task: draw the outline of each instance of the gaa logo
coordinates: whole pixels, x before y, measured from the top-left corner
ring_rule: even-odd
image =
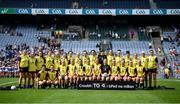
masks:
[[[170,14],[180,14],[180,10],[178,9],[174,9],[176,10],[170,10]]]
[[[111,10],[110,10],[102,10],[102,14],[110,14],[111,16],[112,12]]]
[[[160,15],[164,14],[162,10],[153,10],[152,13],[156,15]]]
[[[77,10],[73,9],[71,10],[69,10],[69,14],[78,14],[79,12]]]
[[[42,9],[36,9],[35,12],[37,14],[45,14],[45,11]]]
[[[145,10],[136,10],[136,14],[146,14]]]
[[[85,10],[85,14],[95,14],[97,13],[93,10]]]
[[[18,9],[18,13],[23,14],[29,14],[29,11],[26,9]]]
[[[52,12],[52,14],[63,14],[63,12],[59,9],[53,9]]]
[[[119,12],[117,13],[127,15],[129,14],[128,10],[119,10]]]

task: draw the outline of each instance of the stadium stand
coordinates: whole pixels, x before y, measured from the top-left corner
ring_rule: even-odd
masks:
[[[178,35],[178,33],[176,32],[163,32],[163,36],[164,40],[162,44],[163,48],[163,50],[167,59],[168,63],[169,63],[172,70],[173,75],[177,67],[179,70],[180,66],[180,63],[179,65],[180,61],[180,53],[179,55],[180,51],[179,42],[180,41]]]
[[[168,9],[172,8],[171,9],[179,8],[180,6],[180,1],[178,0],[155,0],[156,3],[158,8],[170,8]]]

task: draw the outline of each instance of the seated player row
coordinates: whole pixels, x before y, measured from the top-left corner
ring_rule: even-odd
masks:
[[[140,60],[135,68],[133,65],[133,62],[130,62],[129,68],[125,66],[125,61],[122,61],[122,66],[120,67],[117,65],[115,60],[113,60],[113,63],[111,67],[108,65],[107,64],[107,60],[104,60],[104,61],[103,65],[99,64],[98,58],[95,65],[91,66],[89,61],[88,61],[86,66],[82,66],[81,61],[80,59],[79,62],[77,65],[75,65],[72,60],[71,62],[67,67],[63,61],[62,65],[59,71],[55,71],[53,65],[51,66],[50,71],[46,71],[46,67],[44,65],[42,68],[42,70],[41,70],[37,73],[38,83],[39,86],[52,85],[58,85],[59,87],[61,86],[62,88],[67,86],[74,87],[78,84],[78,81],[133,81],[137,83],[138,86],[140,84],[142,87],[143,85],[145,72],[145,68],[142,65]]]

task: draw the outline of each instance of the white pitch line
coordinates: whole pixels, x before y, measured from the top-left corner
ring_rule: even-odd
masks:
[[[11,81],[13,82],[1,83],[0,86],[1,86],[14,83],[19,82],[17,81]]]

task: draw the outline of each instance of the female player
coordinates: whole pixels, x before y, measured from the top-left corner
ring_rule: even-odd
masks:
[[[42,68],[38,73],[37,78],[37,82],[38,88],[41,87],[41,88],[45,88],[46,86],[47,74],[45,65],[43,65]]]
[[[90,64],[90,60],[89,59],[85,61],[88,61],[85,63],[88,63],[84,66],[85,72],[85,81],[91,81],[92,79],[92,66]]]
[[[52,66],[54,63],[54,58],[52,56],[53,53],[50,51],[49,50],[48,55],[45,56],[45,60],[46,70],[49,71],[50,71],[51,64]]]
[[[143,87],[144,89],[144,81],[145,69],[143,65],[142,66],[141,61],[139,61],[137,66],[136,67],[137,73],[136,82],[136,86],[139,87]]]
[[[29,58],[28,72],[28,78],[29,76],[28,81],[28,87],[30,87],[31,86],[30,83],[32,79],[32,87],[34,87],[35,77],[36,77],[37,63],[37,59],[35,57],[34,53],[31,53],[31,54]]]
[[[120,81],[127,81],[127,68],[125,64],[125,59],[122,59],[122,61],[120,69]]]
[[[79,81],[83,81],[84,79],[84,72],[82,64],[82,60],[79,60],[77,65],[76,66],[76,71],[77,79],[77,83]]]
[[[110,67],[112,66],[112,61],[114,57],[113,55],[113,51],[111,50],[110,50],[108,55],[107,56],[107,62]]]
[[[43,54],[44,53],[40,52],[39,52],[37,57],[36,55],[37,65],[37,74],[41,69],[44,64],[45,64],[45,60],[43,56]]]
[[[50,87],[52,87],[53,84],[55,88],[57,86],[59,85],[58,75],[57,70],[56,72],[53,65],[51,65],[51,69],[48,73],[47,78],[47,85]]]
[[[130,63],[128,69],[128,81],[134,81],[135,83],[136,75],[136,68],[137,67],[133,66],[133,61],[130,61]]]
[[[92,50],[91,53],[91,55],[89,55],[90,63],[90,65],[94,65],[96,61],[96,56],[97,58],[95,50]]]
[[[96,62],[93,66],[93,76],[92,80],[95,81],[95,80],[100,81],[101,75],[101,68],[100,70],[101,64],[99,63],[99,59],[97,58],[96,57]]]
[[[19,81],[19,87],[21,88],[22,81],[24,78],[24,87],[26,87],[26,80],[28,76],[28,70],[29,62],[28,58],[29,60],[27,53],[27,52],[25,49],[19,59],[18,64],[20,74],[19,72],[20,76]]]
[[[111,74],[110,81],[114,81],[112,80],[118,81],[120,79],[119,76],[119,68],[117,64],[116,65],[116,61],[117,60],[113,59],[111,68],[112,72]]]
[[[89,58],[88,54],[86,50],[83,51],[82,60],[82,65],[84,66]]]
[[[81,53],[76,53],[75,60],[75,65],[77,65],[79,60],[81,59],[80,54]]]
[[[58,73],[59,73],[59,69],[61,61],[60,54],[58,51],[56,53],[55,51],[54,62],[54,70]]]
[[[139,60],[138,55],[139,54],[135,54],[133,60],[132,59],[133,63],[133,66],[136,67],[138,63]]]
[[[65,62],[65,60],[63,60],[60,66],[60,75],[59,79],[60,79],[61,88],[63,88],[67,87],[68,80],[67,71],[67,66]]]
[[[69,81],[69,86],[73,86],[74,87],[75,86],[77,77],[75,73],[76,73],[76,67],[74,61],[74,59],[72,59],[71,58],[70,63],[68,66],[68,78],[70,82]]]

